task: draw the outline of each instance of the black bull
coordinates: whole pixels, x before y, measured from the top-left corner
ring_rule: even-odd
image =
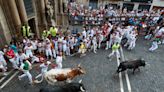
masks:
[[[124,71],[127,69],[133,69],[133,75],[135,71],[137,68],[139,70],[140,65],[141,66],[145,66],[146,65],[145,61],[141,59],[138,59],[136,60],[129,61],[121,62],[119,66],[118,65],[117,73]]]
[[[40,89],[40,91],[38,92],[85,92],[85,89],[82,83],[69,83],[67,84],[66,84],[62,86],[53,86],[53,88],[45,88],[45,87]]]

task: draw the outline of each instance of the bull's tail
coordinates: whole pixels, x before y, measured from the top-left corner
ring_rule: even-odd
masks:
[[[41,83],[43,81],[44,77],[45,76],[41,76],[41,80],[34,80],[34,83]]]

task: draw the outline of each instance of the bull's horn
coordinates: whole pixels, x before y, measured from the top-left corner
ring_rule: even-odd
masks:
[[[81,67],[81,63],[77,65],[79,66],[77,67]]]
[[[86,92],[85,91],[81,85],[80,89],[82,92]]]
[[[82,79],[78,81],[80,82],[78,83],[82,83]]]

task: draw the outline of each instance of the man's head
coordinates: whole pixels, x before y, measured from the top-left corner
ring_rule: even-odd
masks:
[[[24,52],[21,50],[19,50],[18,53],[20,55]]]

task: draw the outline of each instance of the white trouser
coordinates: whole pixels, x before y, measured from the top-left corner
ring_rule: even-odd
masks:
[[[109,41],[106,41],[106,48],[104,49],[108,50],[109,46]]]
[[[3,66],[7,66],[6,60],[2,57],[1,59],[0,57],[0,63],[1,61]]]
[[[87,48],[88,50],[91,46],[91,45],[88,41],[86,49]]]
[[[29,80],[30,83],[34,82],[32,80],[32,76],[29,71],[30,70],[24,70],[23,73],[25,73],[19,76],[20,79],[27,76]]]
[[[99,39],[98,44],[98,48],[101,48],[101,43],[103,40],[104,39]]]
[[[38,47],[38,51],[39,53],[43,52],[43,51],[42,47]]]
[[[56,61],[57,66],[60,70],[62,67],[62,56],[57,56]]]
[[[52,51],[53,50],[49,49],[44,50],[46,51],[46,56],[49,57],[47,56],[52,56]]]
[[[53,57],[56,58],[56,53],[55,49],[52,49]]]
[[[101,41],[99,41],[98,44],[98,48],[101,48]]]
[[[157,49],[158,48],[158,44],[157,41],[153,41],[155,42],[152,42],[152,45],[150,49],[149,47],[149,51],[153,51]]]
[[[67,46],[66,55],[70,55],[70,48],[68,47]]]
[[[136,46],[135,41],[131,41],[129,44],[129,45],[128,49],[132,50],[135,46],[135,44]]]
[[[97,47],[97,43],[94,43],[93,46],[93,52],[96,53]]]
[[[83,49],[79,48],[78,52],[81,54],[84,54],[86,50],[87,49]]]
[[[115,54],[119,57],[117,58],[120,58],[120,55],[119,50],[112,50],[112,54],[111,52],[108,56],[109,58]]]
[[[124,46],[125,47],[130,44],[130,40],[128,39]]]
[[[3,72],[6,72],[7,71],[7,67],[2,64],[0,64],[0,70],[1,68]]]
[[[65,45],[63,45],[63,52],[65,53],[67,49],[67,46]]]
[[[28,51],[30,52],[26,52],[26,55],[28,58],[33,56],[33,55],[32,51]]]
[[[18,66],[20,63],[20,58],[17,54],[16,56],[15,59],[16,57],[15,61]]]
[[[111,39],[109,40],[109,44],[108,48],[111,48],[114,41],[115,40]]]
[[[17,69],[18,68],[17,63],[15,59],[16,58],[13,58],[8,60],[12,63],[13,68]]]
[[[47,71],[40,71],[42,72],[35,77],[36,79],[42,76],[43,77]]]

